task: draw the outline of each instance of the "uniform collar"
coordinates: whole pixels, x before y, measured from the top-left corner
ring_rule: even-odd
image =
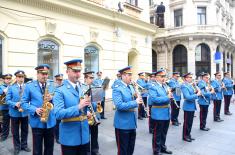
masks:
[[[77,87],[78,85],[78,83],[76,83],[76,84],[72,82],[69,80],[68,81],[72,86],[75,90],[76,85]]]
[[[128,85],[122,80],[120,80],[122,84],[126,86],[127,88]]]

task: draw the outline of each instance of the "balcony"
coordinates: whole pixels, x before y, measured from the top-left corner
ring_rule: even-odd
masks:
[[[143,9],[140,8],[136,6],[132,5],[129,3],[125,2],[123,5],[125,14],[127,14],[128,15],[136,18],[140,18],[140,15]]]

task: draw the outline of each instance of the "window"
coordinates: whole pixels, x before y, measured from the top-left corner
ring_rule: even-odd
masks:
[[[152,52],[152,69],[153,73],[155,71],[157,71],[157,54],[153,49]]]
[[[0,36],[0,75],[2,75],[2,64],[3,66],[2,61],[2,38]]]
[[[227,65],[227,72],[230,72],[230,68],[231,60],[229,56],[229,53],[227,53],[227,57],[226,61]]]
[[[39,42],[38,47],[38,65],[41,64],[46,64],[50,65],[50,73],[49,78],[52,79],[53,79],[54,76],[59,73],[59,48],[58,44],[50,40],[43,40]]]
[[[187,48],[186,50],[185,46],[181,45],[178,45],[174,48],[173,53],[173,69],[174,73],[176,71],[181,73],[182,74],[189,72],[187,70]]]
[[[206,7],[198,7],[197,10],[197,15],[198,25],[206,25]]]
[[[183,25],[183,18],[182,9],[176,9],[178,10],[174,10],[174,25],[175,27],[179,27]]]
[[[138,6],[138,0],[127,0],[126,2],[134,6]]]
[[[98,48],[92,45],[88,46],[84,49],[84,57],[85,71],[84,69],[85,73],[87,71],[91,71],[98,72],[99,70],[99,52]]]

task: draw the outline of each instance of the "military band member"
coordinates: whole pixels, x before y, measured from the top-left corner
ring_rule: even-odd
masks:
[[[211,130],[210,129],[206,127],[206,118],[207,120],[208,109],[210,104],[211,94],[215,93],[214,92],[214,89],[210,90],[209,86],[210,84],[210,75],[207,73],[203,73],[205,72],[201,73],[201,77],[202,79],[198,82],[198,86],[200,89],[202,94],[198,99],[198,103],[200,107],[200,130],[207,131]]]
[[[90,105],[90,99],[87,97],[82,98],[83,93],[81,87],[79,80],[81,76],[81,67],[82,59],[74,59],[64,63],[67,67],[66,72],[68,76],[68,80],[64,80],[63,84],[55,90],[55,93],[53,98],[54,108],[56,119],[61,120],[59,131],[59,141],[61,145],[61,150],[63,155],[86,155],[89,150],[89,127],[87,117],[87,106]]]
[[[148,94],[146,90],[147,88],[147,84],[148,82],[145,76],[146,73],[144,72],[142,72],[138,74],[139,76],[139,78],[136,82],[137,84],[141,86],[141,87],[145,89],[142,93],[141,91],[141,95],[145,105],[146,108],[147,104],[147,96]],[[141,105],[139,105],[138,110],[138,119],[142,120],[143,118],[147,117],[147,115],[145,111],[144,107],[141,103]]]
[[[180,84],[178,80],[180,76],[180,73],[178,72],[173,72],[173,75],[171,79],[170,79],[168,84],[171,89],[173,92],[173,94],[174,100],[171,101],[171,119],[172,125],[179,126],[181,124],[178,120],[179,113],[180,109],[181,94]],[[175,104],[176,103],[178,106],[178,108]],[[174,103],[174,101],[175,100],[176,102]]]
[[[23,151],[29,152],[32,150],[28,148],[27,140],[28,136],[28,113],[27,111],[23,111],[21,105],[20,101],[22,96],[25,85],[24,83],[25,73],[25,72],[21,70],[17,70],[14,75],[16,76],[16,82],[11,86],[10,86],[6,97],[6,101],[9,106],[9,114],[11,118],[11,129],[13,137],[14,153],[14,155],[15,155],[19,154],[20,150],[25,150]],[[19,131],[21,131],[21,134],[19,134]]]
[[[181,138],[185,141],[190,142],[195,139],[191,137],[191,131],[193,123],[194,114],[196,110],[196,106],[195,102],[201,94],[201,92],[196,88],[196,84],[193,84],[192,81],[192,72],[191,74],[190,72],[183,75],[184,81],[184,82],[181,86],[181,88],[184,100],[183,106],[184,114],[183,132],[183,138]]]
[[[149,129],[149,133],[151,133],[152,135],[154,127],[153,120],[151,117],[151,113],[152,103],[148,92],[147,102],[149,107],[149,123],[148,121]],[[147,89],[148,91],[150,86],[151,88],[152,84],[156,84],[156,72],[153,72],[149,74],[150,80],[149,80],[147,85]]]
[[[1,97],[0,100],[1,98],[0,105],[0,110],[2,114],[2,131],[0,137],[0,141],[5,141],[7,138],[9,134],[9,128],[10,120],[9,111],[9,107],[6,103],[5,98],[9,87],[11,82],[12,76],[11,74],[7,74],[3,75],[3,83],[4,84],[0,85],[0,93]]]
[[[116,109],[114,117],[114,122],[116,141],[118,152],[118,154],[123,155],[132,155],[134,151],[136,135],[137,121],[136,113],[135,108],[137,108],[138,104],[142,104],[144,102],[143,101],[140,95],[140,93],[136,99],[135,100],[134,95],[133,88],[131,84],[132,77],[132,73],[131,66],[127,67],[120,70],[119,71],[121,75],[121,80],[118,81],[114,87],[113,90],[112,94],[113,102],[116,107]]]
[[[46,64],[43,64],[36,67],[35,70],[37,70],[37,80],[34,80],[27,83],[24,90],[21,102],[21,105],[24,111],[28,111],[29,113],[29,122],[32,129],[33,145],[33,155],[53,155],[54,141],[54,127],[56,124],[56,120],[54,114],[53,109],[49,112],[48,116],[48,120],[45,122],[41,121],[43,115],[45,111],[42,107],[45,102],[53,100],[52,99],[52,95],[50,94],[54,92],[53,84],[47,81],[49,72],[50,66]],[[44,152],[43,150],[44,147]]]
[[[55,88],[56,90],[56,88],[61,86],[63,81],[63,74],[58,74],[54,76],[55,80],[54,84]],[[59,128],[60,120],[56,120],[56,124],[55,128],[54,132],[55,130],[55,137],[56,143],[60,144],[59,143]]]
[[[100,155],[99,151],[98,136],[98,124],[94,124],[96,123],[93,124],[89,126],[90,130],[90,136],[91,134],[90,143],[90,147],[91,147],[90,149],[91,155]],[[82,84],[82,91],[84,92],[90,88],[92,87],[92,85],[94,77],[94,72],[92,71],[88,71],[82,74],[84,74],[84,84]],[[97,111],[97,104],[96,102],[92,102],[93,109],[97,117],[97,119],[100,119],[100,116],[98,112]],[[90,117],[92,117],[91,114],[90,115]],[[91,99],[92,101],[92,96]],[[91,112],[87,112],[89,113]]]
[[[229,72],[225,72],[224,75],[224,77],[222,81],[225,88],[223,89],[224,99],[224,114],[227,115],[231,115],[233,114],[229,111],[230,101],[231,103],[231,98],[233,94],[233,82],[230,76],[230,73]]]
[[[213,75],[215,75],[215,78],[216,79],[212,80],[211,84],[213,87],[215,91],[215,94],[212,94],[212,98],[214,103],[214,108],[213,112],[214,120],[215,122],[219,122],[223,121],[220,117],[220,113],[222,100],[223,98],[222,89],[223,89],[221,81],[221,73],[219,72],[217,72]]]
[[[93,85],[97,86],[102,87],[102,85],[104,80],[102,78],[102,73],[103,72],[99,71],[95,74],[97,74],[97,78],[94,80]],[[105,110],[105,89],[103,92],[103,100],[101,101],[101,105],[103,109],[102,113],[100,115],[102,120],[103,119],[107,119],[105,116],[104,112]]]
[[[151,101],[152,105],[151,112],[151,118],[153,119],[154,127],[152,142],[153,152],[154,155],[158,155],[162,153],[171,154],[172,154],[172,151],[169,151],[165,145],[167,133],[169,127],[170,117],[170,99],[174,96],[170,93],[168,94],[165,81],[166,79],[166,73],[164,69],[161,69],[156,72],[156,84],[152,84],[152,85],[149,89],[149,94]]]

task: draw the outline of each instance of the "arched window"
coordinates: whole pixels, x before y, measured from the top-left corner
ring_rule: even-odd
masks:
[[[229,53],[227,53],[227,58],[226,56],[227,60],[226,58],[227,69],[227,72],[230,72],[230,67],[231,61]]]
[[[196,71],[196,76],[199,76],[201,72],[206,72],[210,74],[211,70],[211,61],[210,50],[208,46],[209,45],[207,45],[203,43],[201,44],[200,44],[196,47],[195,51]]]
[[[87,46],[84,50],[84,61],[85,67],[84,71],[86,72],[87,71],[94,71],[95,73],[99,71],[99,50],[96,46],[91,45]]]
[[[43,40],[38,43],[38,65],[41,64],[46,64],[50,65],[50,73],[49,78],[53,79],[54,76],[59,73],[59,45],[53,41],[51,40]]]
[[[157,71],[157,55],[156,51],[152,50],[152,69],[153,73],[155,71]]]
[[[2,54],[3,49],[2,44],[3,40],[0,35],[0,75],[2,75],[2,65],[3,67]]]
[[[225,64],[227,63],[225,63],[226,57],[225,56],[225,52],[223,52],[223,72],[225,72],[225,68],[226,68]]]
[[[177,45],[173,50],[173,71],[176,72],[176,71],[182,73],[180,74],[187,73],[187,49],[182,45]]]
[[[233,54],[231,54],[231,76],[233,79]]]

